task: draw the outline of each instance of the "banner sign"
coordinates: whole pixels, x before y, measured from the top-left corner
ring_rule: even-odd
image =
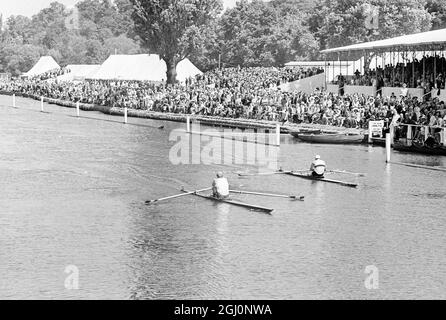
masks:
[[[384,120],[379,120],[381,121],[370,121],[369,124],[369,131],[372,135],[373,136],[378,136],[382,137],[382,131],[384,127]]]

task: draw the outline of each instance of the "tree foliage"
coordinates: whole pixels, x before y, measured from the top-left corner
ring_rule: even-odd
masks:
[[[73,64],[83,64],[102,63],[109,55],[114,53],[127,54],[140,53],[141,49],[136,35],[134,31],[134,26],[131,14],[133,8],[129,0],[84,0],[77,4],[79,15],[78,25],[73,28],[69,28],[66,22],[70,12],[65,6],[57,2],[52,2],[48,7],[43,9],[31,18],[20,16],[12,16],[7,19],[5,28],[0,33],[0,72],[8,72],[17,75],[30,69],[41,55],[52,55],[60,65]]]
[[[320,59],[318,50],[442,28],[446,28],[446,0],[272,0],[268,2],[257,0],[240,0],[235,7],[222,12],[222,0],[82,0],[77,5],[76,26],[68,25],[72,12],[56,1],[32,17],[12,16],[6,19],[4,28],[0,30],[0,72],[10,72],[16,75],[28,70],[42,55],[52,55],[61,65],[101,63],[112,53],[129,54],[146,52],[159,54],[168,64],[168,81],[175,79],[175,64],[187,56],[203,71],[222,66],[279,66],[291,60],[304,59]],[[370,27],[367,23],[372,7],[378,8],[377,30]]]
[[[222,4],[221,0],[131,0],[134,6],[134,10],[132,16],[135,23],[136,30],[140,37],[144,46],[154,53],[158,54],[165,60],[167,67],[167,79],[168,83],[174,83],[176,78],[176,66],[179,61],[190,55],[203,39],[200,32],[211,20],[216,18],[217,14],[222,10]]]
[[[426,7],[427,11],[431,14],[432,18],[432,29],[436,30],[439,29],[446,28],[446,1],[444,0],[427,0]]]
[[[309,58],[313,56],[318,49],[318,45],[308,28],[305,21],[306,15],[300,11],[298,6],[293,9],[293,2],[285,1],[268,3],[258,0],[251,1],[241,1],[237,3],[236,7],[225,12],[221,18],[221,34],[223,41],[222,55],[226,65],[267,66],[280,65],[297,57]]]
[[[310,29],[318,39],[322,49],[388,38],[430,30],[432,21],[432,15],[425,9],[426,4],[426,0],[339,0],[335,1],[325,0],[319,0],[315,8],[314,13],[310,19]],[[378,27],[376,31],[366,25],[366,21],[370,14],[370,7],[376,7],[378,10]]]

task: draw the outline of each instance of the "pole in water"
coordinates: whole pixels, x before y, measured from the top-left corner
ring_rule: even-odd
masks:
[[[76,107],[77,117],[81,116],[80,115],[80,105],[79,100],[76,104]]]
[[[41,100],[41,112],[44,112],[44,99],[42,95]]]
[[[368,127],[369,127],[368,130],[368,142],[369,144],[373,143],[372,136],[372,127],[370,123],[370,122],[369,120]]]
[[[388,133],[386,135],[386,162],[388,163],[390,162],[391,148],[391,135],[392,134]]]
[[[128,119],[127,121],[128,116],[127,112],[128,114],[128,109],[126,108],[124,108],[124,123],[127,124]]]
[[[276,145],[279,146],[280,146],[280,124],[277,124],[276,127]]]
[[[190,133],[190,116],[187,116],[186,119],[186,132],[189,133]]]
[[[13,107],[16,108],[16,97],[14,93],[12,97],[13,101],[12,104],[13,102]]]

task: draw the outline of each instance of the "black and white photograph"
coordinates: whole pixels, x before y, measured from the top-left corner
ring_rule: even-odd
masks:
[[[0,0],[0,300],[116,300],[171,301],[158,319],[194,319],[224,316],[241,319],[247,316],[267,317],[275,314],[273,301],[320,300],[446,300],[446,57],[446,0]],[[206,301],[221,302],[206,307]],[[196,301],[204,304],[178,303]]]

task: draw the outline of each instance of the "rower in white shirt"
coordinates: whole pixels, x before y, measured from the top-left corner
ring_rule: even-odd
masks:
[[[310,170],[313,177],[323,178],[326,170],[326,165],[325,161],[321,160],[321,157],[318,155],[316,155],[314,160],[311,165]]]
[[[213,196],[214,197],[218,199],[224,199],[229,197],[229,185],[228,180],[224,177],[222,172],[218,172],[217,174],[217,178],[214,179],[212,184]]]

